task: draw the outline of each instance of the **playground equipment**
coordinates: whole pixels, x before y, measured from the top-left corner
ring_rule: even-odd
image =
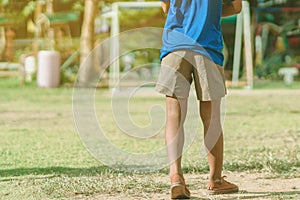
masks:
[[[281,68],[278,73],[284,77],[284,81],[286,85],[288,85],[292,84],[294,80],[294,76],[298,75],[299,73],[298,69],[297,68],[285,67],[286,68]]]
[[[72,38],[69,24],[72,22],[77,21],[79,18],[79,13],[73,12],[71,13],[65,12],[61,13],[57,13],[45,14],[47,13],[40,14],[36,21],[36,27],[37,27],[35,35],[36,39],[36,41],[41,41],[41,40],[45,43],[44,46],[45,49],[55,49],[55,47],[62,49],[67,48],[72,46]]]
[[[290,84],[293,79],[293,74],[297,75],[296,70],[291,68],[299,68],[299,64],[300,30],[300,14],[299,16],[300,7],[267,7],[265,8],[256,8],[257,18],[257,25],[255,41],[256,47],[256,72],[259,78],[268,76],[278,78],[278,75],[283,76],[286,84]]]
[[[39,15],[36,21],[36,32],[35,34],[36,42],[35,52],[39,52],[38,55],[38,65],[37,82],[40,87],[58,87],[60,83],[60,53],[53,50],[57,50],[61,52],[66,50],[67,52],[73,46],[71,33],[69,23],[79,20],[79,13],[73,12],[71,13],[43,13]],[[66,68],[66,64],[64,64],[62,69]],[[70,59],[67,59],[68,63],[70,62]],[[73,55],[69,56],[73,59]],[[40,49],[45,51],[39,51]]]

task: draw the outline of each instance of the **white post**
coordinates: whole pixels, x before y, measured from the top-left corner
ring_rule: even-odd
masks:
[[[119,80],[119,35],[118,37],[119,31],[119,7],[118,3],[113,3],[112,6],[112,10],[113,14],[112,17],[111,34],[111,38],[110,57],[111,58],[110,61],[112,62],[110,68],[109,88],[115,88]]]
[[[243,17],[242,13],[241,13],[237,15],[236,23],[235,40],[234,54],[233,63],[233,68],[232,81],[232,85],[234,86],[238,86],[238,82],[240,66],[241,55],[242,45],[243,24]]]
[[[252,89],[253,87],[253,57],[252,48],[251,27],[250,8],[249,2],[247,1],[243,1],[243,8],[244,26],[244,37],[245,55],[246,66],[247,78],[247,85],[248,89]]]
[[[232,85],[237,87],[238,83],[239,72],[242,46],[242,36],[244,32],[244,52],[247,81],[247,88],[252,90],[253,86],[253,60],[251,30],[251,29],[250,6],[248,1],[242,1],[243,7],[242,12],[237,16],[236,29],[235,43],[234,56],[233,66]]]
[[[49,14],[53,14],[53,0],[47,0],[46,3],[46,13]]]

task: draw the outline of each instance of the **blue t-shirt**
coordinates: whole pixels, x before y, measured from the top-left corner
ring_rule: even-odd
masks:
[[[163,44],[161,50],[161,59],[169,53],[177,50],[184,49],[192,50],[210,58],[215,63],[222,66],[224,58],[222,53],[223,43],[221,29],[222,0],[160,0],[166,2],[170,1],[170,7],[165,24],[163,35]]]

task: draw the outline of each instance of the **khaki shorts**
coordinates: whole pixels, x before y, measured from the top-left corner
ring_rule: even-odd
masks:
[[[156,90],[160,93],[170,96],[178,98],[188,98],[191,84],[193,80],[194,80],[197,97],[198,100],[205,101],[210,101],[222,98],[226,95],[226,90],[224,74],[224,68],[216,64],[206,57],[198,53],[192,51],[186,50],[181,50],[170,53],[166,56],[162,60],[160,72],[156,86]]]

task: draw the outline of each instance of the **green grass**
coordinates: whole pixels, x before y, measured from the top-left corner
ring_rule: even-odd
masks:
[[[16,79],[0,79],[0,86],[1,90],[0,103],[0,199],[53,199],[74,198],[79,195],[90,195],[100,193],[117,195],[121,193],[129,194],[133,196],[141,190],[145,193],[161,193],[170,187],[156,180],[156,176],[166,176],[167,168],[152,173],[138,174],[116,171],[104,166],[93,158],[84,147],[77,134],[72,115],[72,89],[68,88],[48,89],[41,89],[32,84],[19,87]],[[225,170],[236,172],[262,172],[271,177],[299,177],[300,161],[299,151],[300,147],[300,125],[299,116],[300,110],[299,91],[295,92],[281,93],[237,94],[229,95],[226,99],[227,109],[224,129],[225,135]],[[123,136],[113,124],[109,107],[111,103],[106,90],[98,90],[96,108],[99,119],[104,126],[109,132],[107,136],[115,144],[124,150],[138,153],[152,151],[164,145],[163,129],[155,138],[148,140],[138,140]],[[198,159],[201,150],[202,138],[200,133],[197,139],[184,155],[183,163],[185,172],[190,173],[208,173],[208,168],[205,158]],[[133,120],[140,125],[149,123],[149,118],[144,110],[154,104],[164,105],[164,99],[157,97],[136,97],[133,107]],[[283,199],[296,196],[293,194],[273,193],[274,199]]]
[[[294,82],[289,85],[284,84],[283,80],[272,81],[270,80],[254,80],[253,87],[256,90],[274,90],[281,89],[285,90],[285,89],[289,90],[300,89],[300,82],[299,80],[295,80]],[[229,86],[229,89],[243,89],[246,87],[244,86],[240,86],[232,87],[234,86]],[[246,82],[245,80],[244,82]]]
[[[283,80],[279,81],[259,80],[261,81],[255,81],[254,84],[254,88],[257,89],[299,89],[300,87],[300,83],[299,81],[295,81],[289,85],[284,84]]]

